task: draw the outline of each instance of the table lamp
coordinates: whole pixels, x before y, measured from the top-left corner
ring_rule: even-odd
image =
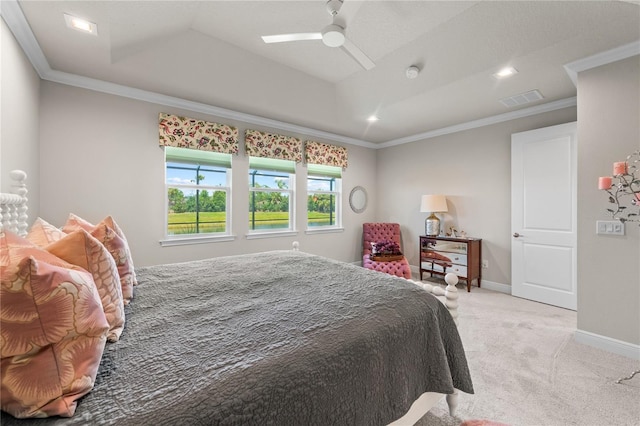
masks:
[[[423,195],[421,201],[421,205],[420,212],[427,212],[431,213],[429,217],[426,218],[425,223],[425,235],[433,237],[440,235],[440,219],[434,214],[436,213],[447,212],[448,210],[445,195]]]

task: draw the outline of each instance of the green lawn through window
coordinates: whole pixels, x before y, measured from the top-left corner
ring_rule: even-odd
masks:
[[[186,212],[184,213],[169,213],[168,218],[168,235],[191,234],[196,234],[196,216],[195,212]],[[201,212],[199,216],[199,233],[213,233],[225,231],[226,212]],[[256,212],[255,218],[256,224],[256,229],[272,229],[280,227],[284,224],[288,224],[289,216],[288,212]],[[324,226],[329,225],[330,218],[329,213],[308,212],[308,226]]]

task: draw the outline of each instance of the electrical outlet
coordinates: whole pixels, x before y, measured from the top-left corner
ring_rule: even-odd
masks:
[[[482,261],[482,269],[488,269],[488,260],[484,259]]]

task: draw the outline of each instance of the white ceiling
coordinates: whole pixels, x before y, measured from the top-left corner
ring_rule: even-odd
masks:
[[[395,141],[454,125],[576,96],[576,89],[563,66],[574,61],[640,40],[640,4],[636,1],[416,1],[346,0],[337,18],[346,28],[346,34],[377,66],[367,72],[342,49],[326,47],[320,40],[265,45],[259,36],[293,32],[317,32],[332,21],[323,0],[239,1],[41,1],[23,0],[18,2],[31,30],[51,69],[293,124],[372,143]],[[535,89],[541,92],[545,99],[515,108],[506,108],[498,100]],[[83,34],[66,27],[63,12],[97,23],[98,36]],[[508,64],[520,71],[508,80],[497,80],[491,75]],[[415,80],[405,78],[405,69],[414,64],[422,70]],[[365,119],[374,113],[381,119],[372,125]]]

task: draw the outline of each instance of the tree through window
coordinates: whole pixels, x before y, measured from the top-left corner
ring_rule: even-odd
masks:
[[[230,195],[231,155],[171,147],[165,147],[167,207],[166,224],[166,233],[168,237],[208,234],[224,235],[230,233],[229,225],[230,221]]]
[[[307,224],[308,228],[333,227],[337,227],[341,226],[341,173],[342,169],[338,167],[308,164],[307,189]]]
[[[258,157],[250,157],[249,174],[249,231],[267,232],[277,230],[294,230],[293,214],[294,208],[294,191],[295,163],[292,161],[271,159]]]

